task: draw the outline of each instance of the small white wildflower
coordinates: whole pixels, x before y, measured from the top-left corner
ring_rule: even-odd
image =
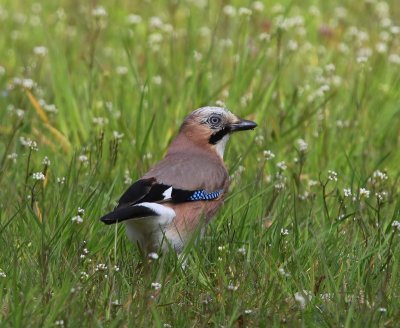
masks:
[[[285,162],[283,161],[281,161],[276,164],[276,165],[279,169],[283,171],[287,169],[287,166]]]
[[[57,183],[58,183],[62,185],[65,183],[66,179],[65,177],[57,177]]]
[[[51,162],[47,156],[45,156],[42,161],[42,164],[46,166],[50,166]]]
[[[21,85],[26,89],[30,90],[33,89],[36,85],[36,83],[31,79],[22,79]]]
[[[204,26],[200,28],[199,32],[200,36],[205,37],[209,37],[211,33],[211,30],[206,26]]]
[[[193,56],[195,61],[198,62],[200,62],[202,60],[203,56],[201,53],[195,50],[194,51]]]
[[[280,232],[282,233],[280,234],[284,236],[289,235],[289,230],[287,229],[282,228]]]
[[[64,321],[62,320],[56,320],[55,323],[56,326],[64,326]]]
[[[218,248],[218,251],[224,251],[226,247],[224,246],[218,246],[217,250]]]
[[[297,42],[293,40],[289,40],[287,44],[287,47],[289,51],[296,51],[298,48],[298,44]]]
[[[383,307],[379,307],[378,310],[380,313],[386,313],[387,311],[387,309]]]
[[[376,192],[375,195],[376,196],[378,200],[382,202],[383,201],[387,198],[388,194],[386,191],[382,191],[380,192]]]
[[[220,46],[223,48],[231,48],[233,45],[233,41],[231,39],[227,38],[223,39],[222,38],[219,42]]]
[[[400,222],[396,220],[394,221],[393,222],[391,226],[395,229],[399,230],[400,232]]]
[[[221,100],[217,100],[216,103],[217,106],[222,107],[226,107],[226,104]]]
[[[33,51],[35,55],[43,57],[47,55],[48,51],[48,49],[46,47],[42,46],[36,46],[38,47],[34,47]]]
[[[14,152],[14,153],[9,154],[7,155],[7,159],[9,159],[13,161],[13,163],[17,163],[16,162],[18,155],[18,154]]]
[[[226,5],[225,7],[224,5],[223,12],[224,14],[230,17],[232,17],[236,15],[236,8],[230,5]]]
[[[227,287],[228,290],[233,291],[237,291],[239,287],[238,285],[229,284]]]
[[[6,273],[2,270],[0,268],[0,278],[6,278],[7,277]]]
[[[79,206],[77,210],[78,214],[82,215],[82,213],[83,215],[85,211],[86,210],[80,207]]]
[[[152,79],[152,82],[156,85],[161,85],[162,83],[162,77],[158,75],[156,77],[155,75]]]
[[[20,141],[23,146],[32,150],[36,151],[38,150],[37,143],[34,141],[28,138],[26,140],[24,137],[20,137]]]
[[[163,26],[163,22],[161,18],[157,16],[153,16],[152,18],[151,16],[149,23],[151,27],[156,28],[161,28]]]
[[[262,144],[263,146],[264,140],[264,136],[262,135],[257,135],[255,138],[255,142],[256,144],[261,146]]]
[[[252,7],[254,11],[261,12],[264,10],[264,4],[260,1],[256,1],[252,3]]]
[[[238,249],[238,253],[243,254],[241,255],[246,255],[246,248],[244,247],[242,247]]]
[[[125,66],[117,66],[116,69],[116,73],[119,75],[126,75],[128,72],[128,68]]]
[[[144,154],[143,158],[148,160],[152,159],[152,153],[150,152],[146,152],[148,153]]]
[[[114,267],[113,267],[115,272],[119,272],[120,271],[120,267],[116,265],[114,265]]]
[[[278,270],[279,274],[280,274],[285,277],[290,277],[290,274],[286,272],[283,268],[279,268]]]
[[[338,221],[342,221],[345,217],[345,216],[346,215],[342,214],[338,216],[340,217],[337,218]]]
[[[152,252],[148,254],[148,258],[155,260],[158,260],[159,259],[159,255],[157,253],[153,252]]]
[[[151,282],[151,287],[156,290],[160,290],[162,286],[161,284],[157,282],[153,282],[152,284]]]
[[[254,311],[250,309],[247,309],[243,312],[247,315],[248,315],[252,313]]]
[[[301,152],[306,152],[308,149],[308,145],[305,141],[305,140],[300,138],[300,139],[297,140],[297,144],[300,151]]]
[[[334,182],[338,181],[338,176],[337,172],[330,170],[328,170],[328,179],[331,181],[336,181]]]
[[[388,48],[386,43],[382,42],[380,42],[376,44],[375,48],[377,52],[381,54],[386,53]]]
[[[131,14],[127,16],[127,20],[128,24],[135,25],[136,25],[142,22],[142,17],[138,15],[134,14]]]
[[[124,134],[117,131],[113,131],[113,135],[114,139],[119,141],[120,140],[124,137]]]
[[[128,170],[125,170],[124,177],[124,184],[126,185],[130,185],[132,182],[133,181]]]
[[[358,64],[363,64],[367,62],[368,61],[368,57],[366,56],[365,56],[359,55],[361,56],[357,56],[356,60]]]
[[[44,172],[36,172],[32,174],[32,178],[35,180],[45,180],[46,177],[45,176],[43,173]]]
[[[82,163],[86,165],[87,163],[88,165],[88,157],[85,155],[80,155],[78,158],[78,160]]]
[[[395,64],[400,65],[400,55],[396,54],[390,54],[388,57],[388,61],[391,63]]]
[[[264,157],[267,161],[269,160],[273,160],[271,159],[275,158],[275,154],[270,150],[264,150],[263,153]]]
[[[248,8],[244,7],[240,7],[238,12],[239,14],[239,16],[251,16],[252,14],[252,10]]]
[[[72,217],[71,221],[75,223],[79,224],[83,223],[83,218],[79,215],[75,215],[77,216]]]
[[[311,301],[312,297],[312,293],[308,291],[304,290],[302,291],[304,292],[297,292],[294,294],[294,298],[296,302],[297,301],[302,309],[304,309],[306,304],[310,301]]]
[[[93,124],[100,126],[104,126],[104,125],[108,124],[108,119],[103,117],[94,117],[92,120]]]
[[[97,263],[95,270],[96,271],[106,271],[107,269],[107,268],[106,264],[102,263],[98,264]]]
[[[87,255],[88,253],[89,255],[89,250],[86,248],[84,248],[83,251],[83,253]]]
[[[311,178],[308,182],[308,186],[310,187],[314,187],[314,186],[318,185],[318,181],[314,180],[311,180]]]
[[[172,325],[168,324],[169,323],[164,323],[163,326],[165,328],[172,328]]]
[[[157,44],[162,42],[163,38],[163,36],[159,33],[154,33],[150,34],[148,39],[148,43],[151,45]]]
[[[381,182],[386,181],[388,179],[388,175],[385,173],[379,170],[377,170],[373,172],[372,177],[367,180],[373,184],[377,184]]]
[[[94,8],[91,13],[93,17],[107,17],[107,12],[103,6],[99,6],[95,8]]]
[[[44,110],[49,113],[57,113],[58,111],[57,106],[56,108],[55,104],[44,104],[43,107]]]
[[[392,25],[390,28],[390,33],[394,34],[395,35],[400,34],[400,26]]]
[[[302,194],[301,194],[298,196],[300,200],[304,200],[303,201],[309,198],[310,197],[310,193],[307,191],[306,191]]]
[[[115,306],[120,306],[121,304],[119,300],[114,300],[111,304]]]
[[[359,194],[360,198],[362,197],[369,198],[370,194],[370,191],[365,188],[360,188],[359,190]]]
[[[261,33],[260,33],[258,37],[259,40],[262,41],[270,41],[271,37],[270,34],[269,34],[265,32]]]
[[[351,197],[352,195],[351,189],[349,188],[344,188],[343,190],[345,198],[346,197]]]
[[[81,274],[80,275],[81,279],[88,279],[89,278],[89,274],[83,271],[79,273]]]

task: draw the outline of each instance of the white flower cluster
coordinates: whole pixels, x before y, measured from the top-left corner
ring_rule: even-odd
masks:
[[[107,269],[107,268],[106,264],[100,263],[101,264],[97,264],[95,269],[96,273],[98,271],[106,271]]]
[[[269,161],[270,160],[274,159],[275,158],[275,154],[270,150],[264,150],[263,153],[265,160]]]
[[[337,172],[330,170],[328,170],[328,178],[331,182],[332,181],[336,182],[338,180],[338,176]]]
[[[71,221],[75,223],[79,224],[83,223],[83,218],[79,215],[75,215],[77,216],[72,217]]]
[[[151,287],[156,290],[160,290],[162,286],[161,283],[156,282],[152,282],[154,283],[151,283]]]
[[[395,229],[399,231],[400,231],[400,222],[397,220],[393,221],[393,222],[391,226]]]
[[[35,180],[43,180],[41,181],[45,180],[46,177],[45,176],[43,173],[44,172],[36,172],[32,174],[32,178]]]
[[[148,254],[148,258],[152,259],[153,260],[157,260],[159,257],[160,256],[156,253],[154,252],[152,252]]]
[[[36,151],[38,150],[37,143],[34,141],[28,138],[20,137],[20,141],[23,146],[27,148],[29,148],[34,151]]]

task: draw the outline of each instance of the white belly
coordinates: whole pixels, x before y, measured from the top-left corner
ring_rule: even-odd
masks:
[[[128,238],[134,243],[139,245],[146,253],[159,250],[161,245],[163,249],[167,249],[169,242],[173,247],[180,246],[180,241],[179,234],[171,233],[171,227],[174,227],[173,222],[176,214],[174,210],[166,206],[154,203],[140,203],[139,206],[146,206],[158,214],[157,216],[141,218],[137,218],[130,220],[124,221]]]

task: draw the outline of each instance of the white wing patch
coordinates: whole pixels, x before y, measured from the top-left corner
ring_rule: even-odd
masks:
[[[143,206],[148,208],[155,212],[157,215],[156,220],[157,218],[157,224],[162,226],[171,223],[173,219],[174,219],[176,214],[174,210],[171,208],[160,204],[147,202],[136,204],[138,206]]]
[[[175,211],[171,208],[156,203],[145,202],[134,205],[135,206],[143,206],[148,208],[155,212],[155,216],[146,217],[141,219],[129,220],[124,221],[128,238],[134,243],[139,243],[143,249],[152,249],[157,248],[163,239],[164,238],[165,230],[174,219],[176,215]]]
[[[172,188],[171,186],[170,188],[169,188],[163,192],[164,200],[166,199],[170,199],[171,198]]]

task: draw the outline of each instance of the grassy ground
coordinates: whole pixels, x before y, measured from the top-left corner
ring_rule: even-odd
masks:
[[[0,326],[11,327],[153,326],[162,327],[234,326],[351,327],[396,326],[400,319],[400,236],[399,164],[400,160],[400,8],[395,1],[302,1],[228,2],[214,1],[90,1],[4,1],[0,7],[0,92]],[[206,104],[224,104],[238,115],[254,120],[260,125],[255,132],[234,135],[226,152],[226,162],[232,176],[231,194],[202,241],[187,248],[188,265],[185,270],[172,252],[144,264],[136,248],[128,242],[121,227],[109,228],[98,221],[130,183],[161,158],[186,113]]]

